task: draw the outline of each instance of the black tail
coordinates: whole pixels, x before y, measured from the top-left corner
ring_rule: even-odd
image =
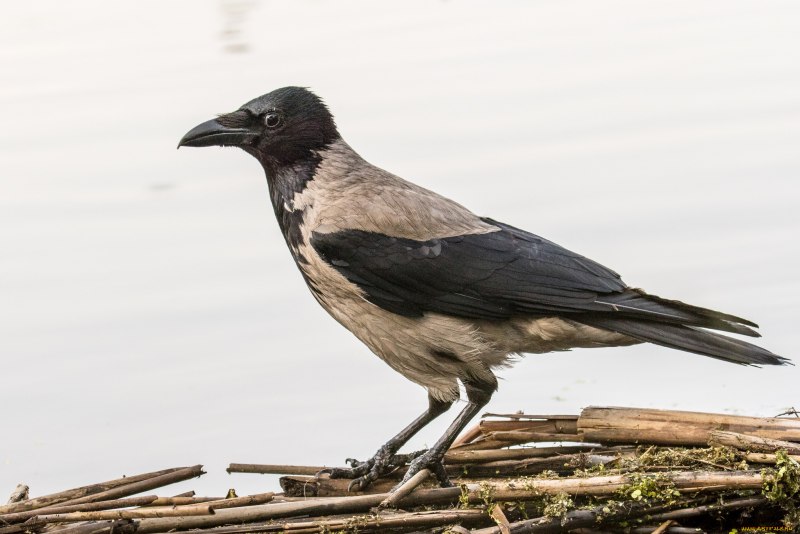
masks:
[[[727,314],[693,306],[677,301],[667,300],[636,290],[632,290],[602,298],[597,300],[609,301],[615,311],[588,314],[572,317],[577,321],[587,325],[624,334],[639,340],[707,356],[743,365],[781,365],[791,363],[786,359],[758,346],[703,329],[721,330],[756,337],[760,335],[749,327],[758,327],[755,323]]]

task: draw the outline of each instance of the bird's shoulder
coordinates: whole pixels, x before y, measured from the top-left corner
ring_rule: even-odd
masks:
[[[323,158],[308,191],[314,196],[313,207],[309,214],[308,223],[310,230],[320,233],[330,233],[346,230],[356,230],[424,241],[433,238],[496,231],[496,227],[486,222],[461,204],[413,183],[349,154],[336,154]]]

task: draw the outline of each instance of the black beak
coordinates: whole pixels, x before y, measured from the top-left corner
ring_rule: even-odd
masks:
[[[246,127],[232,127],[221,124],[218,119],[212,119],[201,124],[195,127],[185,134],[178,144],[178,149],[182,146],[193,147],[220,146],[238,146],[249,144],[259,136],[258,132]]]

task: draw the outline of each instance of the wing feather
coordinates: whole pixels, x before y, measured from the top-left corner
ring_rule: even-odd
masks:
[[[535,235],[488,220],[499,228],[496,232],[449,237],[420,241],[357,230],[313,234],[311,244],[318,253],[349,280],[363,289],[368,299],[379,305],[386,305],[389,300],[393,312],[417,317],[430,311],[477,319],[499,319],[521,314],[548,315],[556,312],[602,310],[611,306],[596,303],[597,295],[624,291],[626,286],[615,272]]]
[[[748,364],[782,364],[786,360],[754,345],[702,330],[706,328],[757,337],[756,324],[742,318],[655,296],[627,287],[616,272],[536,235],[487,219],[498,231],[488,233],[454,236],[421,241],[356,230],[312,234],[311,244],[320,256],[363,291],[368,300],[393,313],[414,317],[433,312],[469,319],[500,320],[516,316],[560,316],[588,325],[621,333],[638,339],[734,362]]]

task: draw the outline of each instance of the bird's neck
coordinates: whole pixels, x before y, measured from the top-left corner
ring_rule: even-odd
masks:
[[[288,164],[279,165],[263,164],[267,179],[272,204],[279,226],[292,253],[296,255],[302,241],[301,228],[303,223],[305,210],[294,205],[295,198],[304,191],[313,180],[321,161],[321,157],[315,153],[305,158]]]
[[[298,262],[303,262],[299,249],[303,241],[302,229],[309,211],[319,199],[320,192],[330,188],[331,184],[340,184],[346,177],[354,166],[366,164],[343,140],[338,139],[322,149],[313,151],[303,158],[287,164],[278,164],[268,161],[261,161],[268,181],[271,200],[281,230],[290,249]]]

